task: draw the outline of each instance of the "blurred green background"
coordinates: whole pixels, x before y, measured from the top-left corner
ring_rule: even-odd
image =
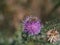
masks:
[[[47,41],[46,38],[46,32],[49,30],[54,28],[54,26],[57,30],[57,32],[58,30],[60,34],[60,0],[0,0],[0,45],[60,45],[60,41],[55,43],[56,44],[53,44]],[[43,28],[41,30],[41,34],[37,36],[29,36],[23,32],[21,31],[23,31],[22,24],[24,23],[22,23],[26,16],[31,16],[29,15],[38,16],[39,17],[43,25]]]

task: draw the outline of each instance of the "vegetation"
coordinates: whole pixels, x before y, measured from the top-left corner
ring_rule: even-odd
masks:
[[[53,39],[54,41],[53,37],[52,39],[48,41],[49,38],[47,38],[47,32],[53,29],[55,32],[57,29],[58,34],[55,35],[60,35],[60,0],[0,0],[0,45],[60,45],[60,36],[59,38],[56,42],[56,38],[53,44],[53,41],[50,41]],[[33,16],[34,18],[34,16],[38,17],[41,21],[42,26],[43,25],[39,34],[37,35],[32,35],[34,36],[30,35],[26,34],[28,33],[23,32],[23,22],[27,16]],[[54,33],[56,32],[52,33],[52,34],[56,34]],[[59,36],[54,36],[57,37]]]

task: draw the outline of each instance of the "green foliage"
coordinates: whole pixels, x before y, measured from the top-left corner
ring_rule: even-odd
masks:
[[[49,30],[54,28],[54,27],[60,32],[59,28],[60,30],[60,24],[58,20],[58,22],[56,21],[57,19],[49,21],[47,21],[45,25],[45,27],[44,25],[41,31],[41,34],[40,34],[36,36],[28,36],[24,39],[24,38],[22,38],[22,25],[20,25],[17,32],[15,32],[14,36],[10,38],[10,42],[9,39],[9,38],[3,36],[1,32],[0,34],[0,44],[3,45],[13,45],[11,44],[16,45],[38,45],[36,44],[43,45],[52,45],[54,44],[49,43],[46,39],[46,32]],[[53,45],[58,45],[60,44],[58,41],[56,44]],[[25,40],[26,39],[27,37],[27,40]],[[26,35],[26,34],[25,33],[25,35]]]
[[[54,44],[51,43],[46,40],[46,33],[48,30],[53,29],[54,27],[57,29],[57,31],[59,31],[60,34],[60,18],[57,17],[57,13],[55,9],[54,12],[48,17],[48,21],[45,22],[45,24],[43,25],[43,28],[41,29],[41,33],[37,35],[34,36],[31,36],[23,32],[22,23],[20,23],[19,27],[18,27],[17,31],[13,34],[13,36],[10,36],[10,37],[6,35],[12,35],[9,32],[11,32],[9,30],[4,28],[5,29],[0,31],[0,45],[60,45],[60,41],[59,42],[57,42]],[[6,5],[5,4],[4,0],[0,0],[0,11],[3,11]],[[54,5],[58,3],[60,3],[60,0],[52,0],[54,4]],[[10,16],[7,16],[8,17],[8,19],[7,19],[7,23],[6,23],[7,25],[6,25],[8,27],[8,24],[7,23],[8,23],[8,21],[10,21],[10,18],[9,18]],[[21,0],[20,0],[20,3],[22,3]],[[26,4],[23,2],[24,4],[23,5],[25,4],[26,7]],[[10,15],[10,13],[8,15]],[[59,5],[60,6],[60,4]],[[27,4],[28,5],[28,4]],[[58,14],[59,15],[59,14]]]

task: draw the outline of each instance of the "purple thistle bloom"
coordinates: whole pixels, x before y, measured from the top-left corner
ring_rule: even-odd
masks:
[[[40,33],[42,25],[41,24],[40,20],[36,17],[29,16],[31,17],[27,17],[24,21],[23,26],[23,31],[28,33],[30,35],[38,35],[36,34]]]

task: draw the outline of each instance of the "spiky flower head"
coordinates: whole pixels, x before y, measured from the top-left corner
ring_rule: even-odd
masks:
[[[58,41],[60,40],[59,32],[57,30],[53,29],[52,29],[48,31],[47,34],[48,41],[50,41],[50,43],[54,43],[53,44]]]
[[[30,35],[38,35],[36,34],[40,33],[42,25],[41,26],[41,22],[38,18],[38,17],[29,16],[24,20],[23,27],[23,31],[29,34]]]

